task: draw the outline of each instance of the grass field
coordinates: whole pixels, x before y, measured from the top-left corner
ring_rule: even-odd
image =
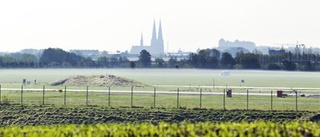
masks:
[[[320,73],[314,72],[297,72],[275,71],[237,70],[230,70],[230,76],[220,76],[221,70],[178,69],[0,69],[0,80],[2,88],[17,88],[10,91],[2,90],[1,96],[2,100],[8,99],[12,103],[17,104],[21,104],[21,83],[23,78],[32,81],[37,78],[38,84],[25,85],[24,89],[41,89],[44,84],[48,90],[45,93],[44,103],[49,104],[64,105],[64,93],[57,92],[58,89],[64,90],[64,86],[49,86],[50,82],[75,75],[99,75],[110,74],[147,83],[151,87],[135,87],[134,91],[141,90],[150,91],[150,94],[140,94],[134,93],[131,104],[131,93],[116,93],[117,90],[125,90],[130,91],[130,87],[112,87],[109,102],[108,87],[89,87],[90,89],[99,90],[103,92],[89,92],[87,101],[86,96],[86,92],[78,92],[74,91],[70,92],[70,89],[86,89],[86,85],[80,86],[67,85],[68,90],[66,98],[66,104],[71,105],[97,105],[113,107],[128,107],[135,106],[147,108],[152,107],[156,104],[156,107],[163,108],[175,108],[179,107],[186,108],[199,108],[201,103],[201,108],[230,109],[237,109],[284,110],[308,110],[319,111],[320,98],[300,97],[296,99],[294,94],[292,96],[284,98],[277,98],[273,96],[272,103],[270,92],[272,90],[259,89],[258,87],[274,87],[274,95],[277,87],[296,88],[303,88],[299,91],[299,95],[304,94],[319,94],[318,90],[306,88],[319,88]],[[26,90],[23,95],[22,104],[32,104],[41,105],[43,102],[43,92],[30,91]],[[224,102],[222,93],[226,86],[238,86],[232,90],[235,93],[246,93],[247,89],[241,87],[257,87],[256,89],[249,89],[250,94],[258,93],[269,94],[266,96],[249,95],[249,100],[245,95],[235,95],[231,98],[226,98]],[[173,94],[157,94],[155,99],[153,93],[154,86],[160,91],[172,91]],[[177,87],[182,92],[187,91],[195,93],[190,95],[180,95],[178,102],[176,93]],[[200,89],[205,93],[210,92],[220,93],[220,95],[203,95],[200,103],[200,97],[199,93]]]
[[[20,83],[21,85],[22,79],[26,79],[32,82],[35,78],[41,84],[47,84],[51,82],[75,75],[102,75],[109,74],[139,81],[151,85],[172,85],[195,86],[223,86],[227,85],[232,86],[244,86],[267,87],[290,87],[294,88],[297,87],[320,88],[318,82],[320,79],[320,73],[316,72],[298,72],[276,71],[248,70],[227,70],[230,72],[230,76],[219,76],[223,70],[188,69],[0,69],[0,84]],[[240,82],[244,79],[244,83]]]
[[[10,104],[21,104],[21,100],[23,105],[42,105],[43,103],[47,105],[56,105],[61,106],[65,104],[68,106],[83,106],[87,105],[92,106],[119,107],[134,107],[151,108],[155,106],[157,108],[189,108],[187,109],[197,108],[229,109],[227,110],[236,109],[245,109],[268,110],[299,110],[320,111],[319,106],[320,102],[319,98],[288,96],[290,97],[280,98],[273,96],[267,96],[249,95],[248,97],[243,95],[235,95],[231,98],[225,97],[221,94],[217,95],[200,95],[199,93],[195,94],[179,94],[179,99],[175,93],[169,94],[156,94],[156,97],[152,92],[148,93],[133,93],[131,98],[131,92],[121,93],[110,90],[110,97],[108,91],[102,92],[88,92],[88,97],[86,92],[82,91],[66,91],[66,100],[64,97],[64,92],[50,91],[46,91],[44,96],[42,91],[24,91],[22,95],[22,101],[21,98],[21,91],[2,91],[2,103],[5,103],[7,98]]]

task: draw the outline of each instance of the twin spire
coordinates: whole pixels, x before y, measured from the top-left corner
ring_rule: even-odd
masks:
[[[152,37],[151,41],[162,40],[163,39],[162,32],[161,19],[159,22],[159,27],[158,38],[157,36],[156,25],[154,20],[153,26]],[[141,32],[141,35],[140,46],[144,46],[143,43],[143,35]]]

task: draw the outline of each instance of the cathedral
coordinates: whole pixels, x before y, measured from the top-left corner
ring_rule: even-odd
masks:
[[[153,25],[153,30],[152,34],[151,43],[150,45],[144,45],[143,39],[143,35],[141,33],[140,45],[133,45],[130,51],[130,54],[140,54],[141,51],[144,50],[148,51],[151,55],[152,56],[158,57],[164,55],[164,45],[162,33],[161,20],[159,24],[158,35],[157,34],[155,21]]]

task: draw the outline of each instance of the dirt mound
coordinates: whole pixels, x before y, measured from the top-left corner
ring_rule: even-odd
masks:
[[[108,75],[100,75],[86,76],[80,75],[72,76],[68,78],[51,83],[51,85],[56,86],[65,84],[68,85],[72,85],[79,86],[77,85],[98,86],[143,86],[147,85],[145,84],[131,80],[119,77],[112,75]]]

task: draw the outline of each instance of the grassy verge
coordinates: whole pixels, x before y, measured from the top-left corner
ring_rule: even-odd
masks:
[[[115,91],[110,91],[110,97],[107,90],[103,92],[88,92],[88,97],[86,97],[87,93],[83,91],[67,91],[67,93],[55,91],[46,91],[44,97],[42,91],[24,91],[21,99],[21,91],[17,90],[18,91],[2,91],[1,102],[7,104],[39,105],[65,105],[74,107],[84,105],[107,107],[130,107],[134,106],[144,108],[149,108],[153,107],[162,108],[186,108],[190,109],[195,108],[220,109],[225,109],[229,110],[234,109],[275,110],[285,110],[294,111],[298,110],[307,111],[320,111],[319,107],[320,102],[319,98],[290,96],[283,98],[279,98],[275,96],[266,96],[248,95],[248,99],[246,95],[233,95],[231,99],[222,95],[202,95],[201,97],[199,92],[194,92],[194,94],[179,94],[179,99],[175,91],[171,91],[173,94],[156,94],[155,97],[151,89],[149,94],[135,93],[135,91],[131,97],[131,93],[122,93]],[[221,91],[214,91],[217,93],[224,93]],[[245,93],[245,91],[238,91],[238,93]],[[210,93],[208,90],[202,93]],[[182,90],[181,93],[185,91]]]

